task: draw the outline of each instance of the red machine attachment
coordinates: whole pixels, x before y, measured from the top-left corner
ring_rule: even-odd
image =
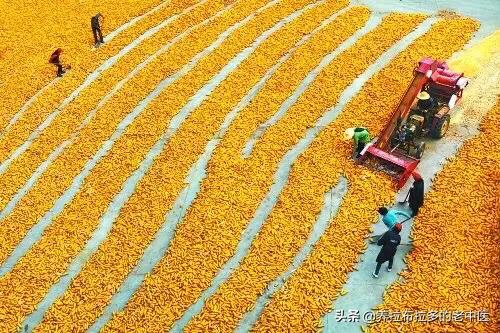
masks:
[[[450,117],[450,111],[462,97],[462,92],[468,83],[468,79],[457,73],[450,71],[446,63],[427,58],[423,58],[414,70],[414,77],[412,81],[393,112],[388,123],[379,136],[373,140],[365,150],[361,160],[374,167],[390,174],[397,179],[397,187],[401,188],[416,168],[425,148],[425,142],[421,139],[428,136],[438,139],[444,136],[449,127]],[[425,104],[416,103],[417,94],[423,93],[428,99]]]

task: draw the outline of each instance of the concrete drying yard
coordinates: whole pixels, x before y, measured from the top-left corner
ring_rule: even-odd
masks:
[[[500,332],[499,164],[500,82],[500,5],[497,1],[349,0],[130,0],[46,2],[21,0],[0,3],[0,276],[0,332],[340,332]],[[425,57],[446,61],[451,69],[470,78],[460,103],[452,109],[449,130],[441,140],[425,138],[426,148],[416,170],[424,179],[425,198],[419,214],[405,222],[391,272],[384,263],[377,279],[372,276],[380,248],[370,238],[388,231],[376,210],[383,205],[411,214],[409,206],[401,203],[412,185],[412,178],[400,189],[389,175],[352,159],[353,144],[342,137],[346,128],[365,127],[373,137],[380,136],[411,81],[416,64]],[[103,43],[94,44],[90,20],[101,12]],[[49,56],[61,47],[60,63],[66,71],[59,76]]]

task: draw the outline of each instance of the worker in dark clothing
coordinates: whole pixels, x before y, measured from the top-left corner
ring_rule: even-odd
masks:
[[[103,16],[99,13],[97,14],[91,18],[91,26],[94,38],[95,44],[97,47],[100,43],[104,43],[103,37],[101,29],[102,26]]]
[[[412,175],[414,179],[413,184],[409,191],[408,195],[402,203],[404,204],[408,198],[408,200],[410,209],[412,210],[412,218],[418,214],[419,208],[423,205],[424,195],[424,182],[422,178],[418,173],[414,172]]]
[[[60,58],[63,52],[64,51],[60,48],[59,48],[54,51],[49,59],[49,63],[50,63],[56,66],[57,70],[57,76],[60,77],[62,76],[65,71],[64,72],[63,66],[61,62]]]
[[[354,149],[356,158],[361,158],[361,153],[365,147],[371,140],[370,135],[367,129],[362,127],[357,127],[355,128],[349,128],[345,131],[344,136],[344,140],[353,140]]]
[[[397,248],[401,241],[401,237],[399,234],[402,229],[402,224],[397,223],[394,228],[388,231],[378,240],[377,245],[382,246],[382,247],[376,259],[377,264],[375,270],[372,274],[374,278],[378,278],[379,271],[383,263],[387,261],[389,262],[387,270],[389,273],[392,269],[394,255],[395,255]]]
[[[433,99],[428,92],[424,91],[421,91],[417,96],[418,101],[417,102],[417,107],[421,110],[428,110],[433,108],[434,106],[434,101]]]

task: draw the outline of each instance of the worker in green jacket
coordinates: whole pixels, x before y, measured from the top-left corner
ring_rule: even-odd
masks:
[[[356,154],[356,158],[357,158],[361,157],[361,153],[365,147],[371,140],[370,135],[367,129],[362,127],[357,127],[355,128],[348,128],[345,132],[343,137],[347,140],[353,140],[354,150]]]

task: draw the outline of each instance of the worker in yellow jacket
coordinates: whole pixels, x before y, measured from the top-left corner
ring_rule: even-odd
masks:
[[[361,158],[361,153],[365,147],[371,140],[370,135],[367,129],[362,127],[357,127],[355,128],[349,128],[345,130],[344,137],[345,140],[353,140],[354,150],[356,154],[356,158]]]

